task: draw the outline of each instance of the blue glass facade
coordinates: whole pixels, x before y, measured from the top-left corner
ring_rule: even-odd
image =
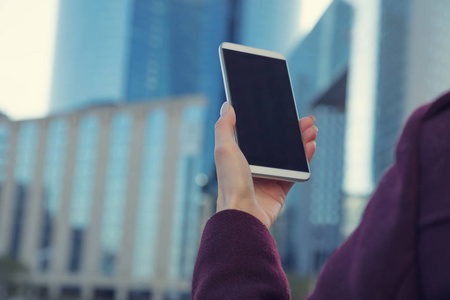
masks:
[[[61,1],[59,9],[59,19],[50,110],[54,112],[71,110],[103,102],[132,102],[169,97],[186,94],[203,94],[208,100],[208,116],[204,159],[202,163],[203,172],[208,174],[213,171],[213,125],[217,118],[220,105],[225,100],[217,49],[222,41],[234,41],[241,29],[238,17],[243,2],[239,0],[169,0],[121,0],[113,3],[103,0],[93,3],[88,0],[72,2]]]
[[[133,262],[132,265],[132,271],[133,277],[141,279],[148,279],[155,276],[156,268],[156,255],[160,214],[160,205],[162,200],[162,194],[164,166],[167,137],[167,113],[163,110],[154,110],[147,116],[145,124],[145,131],[141,171],[137,215],[136,220]]]
[[[99,121],[94,115],[85,115],[79,122],[75,164],[72,187],[72,191],[70,215],[71,234],[70,239],[70,251],[68,265],[67,265],[69,272],[75,273],[79,271],[81,266],[82,254],[85,233],[89,224],[91,216],[91,211],[95,181],[99,132],[100,126]]]
[[[132,10],[132,2],[125,0],[114,1],[102,0],[97,1],[82,0],[78,1],[59,1],[58,23],[50,109],[54,112],[71,110],[101,102],[117,102],[125,98],[125,85],[129,37],[130,33],[130,14]]]
[[[272,0],[246,0],[242,2],[240,29],[237,35],[237,42],[248,46],[270,50],[280,52],[286,56],[299,37],[300,17],[300,0],[286,0],[282,1]]]
[[[314,158],[310,165],[312,174],[309,181],[295,187],[286,202],[286,213],[280,218],[285,218],[288,223],[286,237],[279,238],[274,234],[276,241],[283,240],[285,244],[279,247],[284,248],[282,259],[286,269],[290,269],[305,275],[310,275],[319,271],[323,263],[340,243],[342,239],[340,232],[342,210],[341,207],[342,195],[345,130],[346,123],[345,106],[346,73],[348,67],[353,9],[343,1],[334,1],[310,33],[288,57],[289,68],[298,110],[300,117],[307,116],[313,114],[317,118],[316,126],[321,130],[316,140],[318,145]],[[340,88],[344,90],[344,94],[336,93]]]
[[[39,247],[38,269],[43,272],[47,271],[52,257],[52,244],[51,244],[53,233],[55,229],[55,223],[62,201],[62,191],[64,184],[64,176],[66,172],[65,168],[67,148],[68,138],[67,140],[68,126],[65,120],[59,119],[55,119],[49,123],[47,131],[46,151],[43,181],[43,203],[42,212],[43,216],[42,220]]]
[[[21,244],[24,219],[25,207],[29,197],[28,197],[30,186],[33,180],[36,162],[36,157],[35,153],[37,148],[39,129],[36,123],[30,122],[22,122],[18,130],[16,159],[15,162],[14,177],[16,184],[16,188],[14,202],[13,220],[9,251],[11,256],[15,257],[19,256]]]
[[[120,113],[112,117],[109,146],[108,147],[109,152],[108,156],[103,205],[102,224],[100,243],[101,251],[100,269],[102,275],[113,275],[116,269],[118,254],[120,250],[123,227],[124,213],[128,181],[129,151],[130,153],[132,118],[128,113]]]
[[[216,96],[221,86],[217,50],[218,45],[227,38],[227,28],[229,0],[212,1],[173,0],[169,1],[157,0],[123,0],[114,2],[81,0],[74,2],[60,2],[59,18],[52,92],[51,111],[65,111],[102,102],[141,101],[147,99],[158,99],[175,95],[198,93],[205,93],[209,96]],[[215,84],[208,84],[212,76]]]
[[[314,113],[317,119],[320,120],[320,127],[327,131],[324,138],[318,137],[317,143],[320,143],[322,151],[318,149],[316,155],[314,163],[312,164],[315,170],[315,176],[311,178],[311,198],[309,220],[312,225],[329,225],[336,226],[340,225],[341,211],[342,178],[343,176],[343,152],[344,138],[343,131],[345,128],[345,114],[336,110],[335,108],[327,106],[320,106],[315,109]],[[339,237],[333,240],[339,242]]]
[[[196,175],[200,173],[202,160],[201,153],[203,136],[202,131],[206,110],[202,107],[192,106],[185,109],[182,114],[182,118],[179,131],[179,138],[180,150],[178,161],[178,168],[176,180],[174,206],[173,229],[171,239],[170,256],[169,275],[171,279],[191,278],[195,261],[196,253],[198,248],[199,234],[198,225],[201,201],[202,197],[201,187],[195,182]]]
[[[126,98],[130,101],[139,101],[143,99],[159,98],[177,95],[210,92],[210,86],[203,81],[215,73],[215,82],[220,81],[217,64],[215,70],[211,70],[210,63],[212,59],[217,60],[217,47],[225,37],[227,2],[223,0],[215,1],[208,0],[204,1],[155,1],[134,1],[131,36]],[[215,83],[216,93],[219,86]]]
[[[394,148],[402,126],[406,93],[407,70],[408,35],[410,26],[411,4],[410,0],[389,1],[381,0],[380,33],[378,60],[378,66],[377,93],[375,107],[375,126],[373,168],[373,181],[377,183],[388,167],[392,164],[394,157]]]
[[[202,65],[202,73],[198,74],[198,84],[199,90],[195,92],[206,96],[208,103],[207,108],[208,112],[205,121],[205,140],[202,167],[202,171],[208,176],[214,176],[215,171],[214,164],[214,125],[219,116],[219,110],[222,103],[226,100],[224,91],[219,59],[218,58],[218,48],[221,43],[225,41],[236,42],[236,37],[240,29],[240,14],[242,7],[242,0],[217,0],[219,1],[208,0],[208,5],[203,12],[203,31],[201,45],[203,57],[196,56],[195,51],[191,56],[192,61]]]
[[[145,99],[163,97],[170,94],[169,77],[169,72],[167,65],[169,61],[170,53],[167,48],[167,41],[169,34],[168,16],[170,13],[167,6],[167,1],[155,0],[146,1],[138,0],[133,1],[133,9],[131,18],[130,35],[130,40],[125,42],[129,48],[126,84],[126,91],[125,98],[131,101],[137,101]]]

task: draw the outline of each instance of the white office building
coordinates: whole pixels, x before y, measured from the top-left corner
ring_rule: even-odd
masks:
[[[202,180],[198,180],[202,155],[206,100],[197,96],[130,104],[98,106],[71,113],[24,121],[12,121],[4,117],[0,118],[0,256],[8,256],[18,260],[29,268],[29,278],[35,299],[190,299],[190,282],[202,225]]]

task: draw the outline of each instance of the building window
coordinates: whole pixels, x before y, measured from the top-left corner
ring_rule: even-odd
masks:
[[[115,295],[116,293],[114,288],[108,288],[104,287],[106,288],[98,288],[94,290],[94,299],[105,300],[111,300],[116,299]]]
[[[171,249],[170,258],[169,275],[172,279],[189,278],[192,276],[193,268],[195,261],[199,235],[199,214],[201,199],[201,188],[195,181],[195,177],[201,170],[202,145],[203,129],[205,118],[205,111],[203,107],[199,106],[192,106],[185,109],[182,113],[182,118],[179,131],[179,144],[178,173],[176,179],[176,188],[174,205],[173,230],[171,234]]]
[[[119,113],[113,117],[111,125],[110,137],[108,150],[107,171],[105,180],[104,201],[102,221],[102,228],[100,240],[101,248],[101,259],[100,264],[101,274],[109,276],[114,274],[116,267],[117,258],[120,248],[123,226],[125,204],[126,202],[126,193],[128,182],[129,148],[130,150],[132,120],[129,114],[125,113]]]
[[[342,178],[343,170],[343,148],[345,121],[344,115],[332,108],[325,106],[318,106],[315,111],[315,115],[322,120],[321,126],[326,132],[322,135],[318,137],[318,143],[324,144],[324,147],[318,150],[315,155],[318,159],[315,162],[315,178],[310,179],[313,184],[311,189],[310,222],[314,225],[330,225],[339,226],[341,220],[340,217],[341,186],[343,181],[334,178]]]
[[[19,125],[17,150],[14,175],[16,187],[15,200],[15,206],[13,223],[11,235],[10,252],[11,256],[16,257],[20,250],[20,246],[25,208],[35,167],[38,132],[38,124],[31,122],[24,122]]]
[[[65,172],[64,168],[66,159],[67,137],[68,127],[65,120],[57,119],[50,122],[47,132],[46,151],[43,182],[43,200],[41,232],[38,259],[38,269],[44,272],[48,269],[52,253],[51,252],[52,247],[51,242],[56,216],[60,206]]]
[[[135,290],[130,290],[128,293],[128,299],[131,300],[149,300],[152,298],[152,294],[150,290],[142,289],[133,289]]]
[[[71,212],[70,219],[71,232],[70,235],[70,252],[68,266],[68,272],[75,273],[80,270],[82,256],[81,258],[84,241],[84,236],[90,221],[90,214],[95,182],[99,128],[99,122],[95,116],[89,115],[82,118],[79,123],[78,132],[74,174],[72,186]]]
[[[5,181],[6,177],[7,164],[8,154],[10,142],[10,128],[8,124],[2,122],[1,124],[0,122],[0,186]]]
[[[63,299],[80,299],[82,295],[81,291],[81,287],[77,286],[62,286],[61,288],[61,292],[60,297]]]
[[[135,232],[134,236],[133,277],[141,279],[148,279],[154,276],[156,267],[155,265],[159,224],[160,218],[160,204],[162,200],[162,190],[163,184],[165,155],[167,138],[167,115],[165,110],[154,110],[148,115],[145,125],[145,131],[140,181],[139,194]]]

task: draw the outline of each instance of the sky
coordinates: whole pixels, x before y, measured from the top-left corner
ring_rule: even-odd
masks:
[[[25,119],[45,116],[48,110],[50,94],[57,20],[57,12],[58,0],[47,0],[43,1],[29,0],[0,0],[0,111],[13,119]],[[305,35],[309,32],[331,2],[331,0],[303,0],[301,5],[300,32]]]
[[[301,4],[300,30],[303,35],[308,34],[328,7],[331,4],[332,0],[303,0]]]
[[[53,58],[57,11],[57,0],[36,1],[32,0],[0,0],[0,111],[14,119],[20,119],[43,116],[47,113],[51,82],[51,76],[53,65]]]

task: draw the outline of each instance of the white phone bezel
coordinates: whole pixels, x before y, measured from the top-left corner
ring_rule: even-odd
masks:
[[[291,170],[274,168],[262,166],[250,165],[251,174],[255,177],[273,179],[286,181],[301,182],[307,181],[310,177],[310,170],[308,161],[306,160],[308,172],[295,171]],[[223,49],[227,49],[240,52],[264,56],[279,59],[286,61],[286,58],[280,53],[246,46],[225,42],[219,46],[219,54],[221,67],[224,83],[227,101],[232,105],[232,101],[229,89],[227,73],[223,57]],[[298,114],[295,101],[294,101],[297,117],[298,119]],[[291,80],[289,70],[288,71],[289,80]],[[236,132],[235,135],[236,142],[238,142]],[[294,95],[293,89],[292,94]],[[292,83],[291,88],[292,90]]]

